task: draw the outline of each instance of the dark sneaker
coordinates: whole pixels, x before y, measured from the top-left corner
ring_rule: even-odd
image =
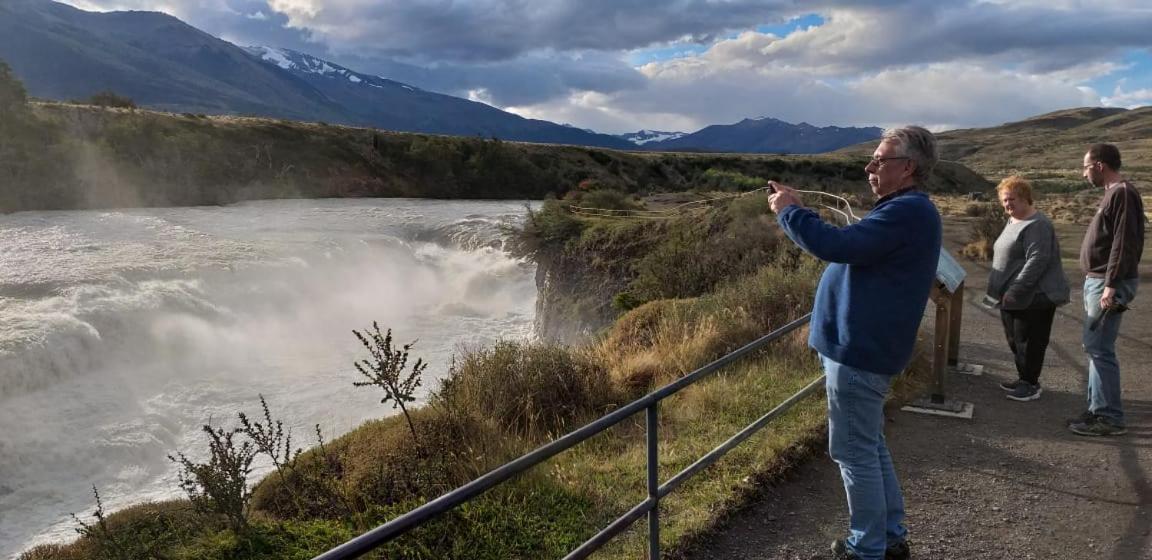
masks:
[[[910,560],[911,556],[909,547],[907,542],[903,541],[895,544],[889,544],[886,550],[885,556],[885,560]]]
[[[1066,419],[1065,424],[1069,427],[1074,424],[1083,423],[1088,423],[1094,420],[1097,416],[1092,412],[1086,410],[1076,417],[1072,418]]]
[[[1005,396],[1009,399],[1024,402],[1038,399],[1043,391],[1039,385],[1033,385],[1027,382],[1021,381],[1017,387]]]
[[[854,553],[848,550],[845,540],[841,539],[838,539],[832,542],[831,547],[832,558],[836,560],[859,560],[859,557]]]
[[[1116,424],[1107,418],[1099,416],[1094,416],[1090,421],[1075,423],[1069,426],[1070,430],[1077,435],[1090,436],[1119,436],[1127,433],[1125,426]]]
[[[890,544],[885,551],[885,560],[908,560],[911,558],[909,548],[906,542],[902,542],[894,544]],[[831,551],[835,560],[858,560],[859,557],[854,553],[849,551],[843,539],[838,539],[831,544]]]
[[[1021,379],[1015,379],[1017,380],[1003,382],[999,384],[1000,388],[1004,390],[1009,392],[1013,391],[1026,382]]]

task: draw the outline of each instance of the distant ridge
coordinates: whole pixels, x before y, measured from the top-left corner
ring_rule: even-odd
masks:
[[[807,123],[793,124],[769,117],[761,117],[753,119],[746,119],[730,125],[713,125],[696,132],[678,137],[644,144],[645,149],[664,151],[678,151],[683,150],[740,153],[780,153],[807,154],[827,152],[868,140],[873,140],[880,137],[882,129],[875,127],[817,127]]]

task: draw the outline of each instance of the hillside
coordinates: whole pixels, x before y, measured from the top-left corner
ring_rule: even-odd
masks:
[[[938,135],[942,159],[959,162],[994,181],[1014,173],[1022,173],[1046,191],[1071,191],[1086,188],[1079,169],[1086,147],[1097,142],[1110,142],[1118,145],[1123,155],[1125,174],[1136,181],[1152,181],[1152,106],[1134,109],[1087,107],[1057,111],[994,127],[948,131]],[[841,154],[859,155],[870,154],[875,145],[864,143],[839,150]]]
[[[0,181],[0,211],[110,207],[216,205],[251,199],[338,197],[406,197],[494,199],[539,199],[564,193],[582,184],[636,193],[691,190],[748,190],[771,178],[837,192],[866,193],[864,158],[840,156],[790,156],[641,153],[580,147],[508,142],[490,139],[386,132],[371,129],[258,118],[216,117],[52,103],[33,103],[18,118],[1,120]],[[941,166],[930,188],[945,192],[963,192],[987,187],[981,178],[961,166]]]

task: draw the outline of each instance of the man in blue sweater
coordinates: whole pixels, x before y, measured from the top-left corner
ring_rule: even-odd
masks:
[[[824,222],[817,213],[804,207],[793,188],[770,181],[776,192],[768,199],[782,229],[800,248],[829,263],[818,285],[811,321],[809,344],[819,353],[826,375],[830,456],[839,464],[845,487],[850,515],[849,536],[831,545],[836,559],[897,560],[909,558],[902,494],[884,438],[883,404],[893,379],[909,364],[938,263],[942,235],[941,222],[936,206],[917,188],[925,184],[937,160],[935,137],[922,127],[910,126],[886,131],[865,170],[878,203],[861,221],[840,228]]]

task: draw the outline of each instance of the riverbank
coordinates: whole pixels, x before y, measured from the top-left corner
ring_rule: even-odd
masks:
[[[755,265],[729,277],[710,275],[679,292],[630,292],[629,305],[611,327],[577,348],[511,340],[459,351],[445,380],[429,385],[428,405],[404,415],[372,421],[304,453],[295,464],[268,474],[256,487],[248,510],[205,510],[217,498],[170,501],[102,512],[104,520],[87,518],[87,535],[71,545],[49,545],[26,553],[24,560],[124,559],[157,556],[187,560],[309,558],[517,456],[806,313],[820,267],[814,260],[770,252],[742,257]],[[385,548],[379,553],[391,558],[453,558],[486,559],[560,557],[644,498],[644,419],[628,422]],[[679,394],[661,406],[661,471],[676,472],[820,374],[799,333],[777,342],[771,349]],[[823,408],[813,399],[670,498],[663,536],[666,549],[707,528],[736,497],[753,486],[749,473],[778,473],[819,434]],[[762,195],[677,217],[686,224],[653,228],[596,218],[567,234],[572,247],[595,253],[606,239],[624,240],[649,247],[642,254],[664,255],[642,278],[660,284],[687,240],[665,236],[668,231],[698,232],[717,254],[736,259],[747,247],[739,243],[720,251],[734,236],[756,224],[770,224]],[[610,544],[606,558],[633,558],[644,546],[643,537],[632,533]],[[600,258],[620,261],[602,269],[607,274],[637,262],[632,254],[600,252]],[[270,416],[250,415],[268,426],[292,415],[272,400]],[[214,429],[230,430],[237,424],[234,413],[215,417]],[[234,433],[237,447],[250,438],[251,430]],[[402,325],[395,325],[396,341],[410,340]],[[314,438],[299,433],[294,440],[310,446]],[[201,486],[205,480],[192,471],[193,486]]]
[[[459,137],[404,133],[336,125],[259,118],[181,114],[35,101],[11,111],[0,123],[0,211],[221,205],[248,200],[288,198],[403,197],[450,199],[545,199],[584,185],[642,194],[691,190],[746,190],[749,178],[795,180],[831,191],[865,192],[864,157],[845,155],[800,156],[631,152],[576,146],[508,142],[495,138]],[[943,192],[964,192],[988,189],[985,179],[958,164],[941,164],[933,178],[932,189]]]

